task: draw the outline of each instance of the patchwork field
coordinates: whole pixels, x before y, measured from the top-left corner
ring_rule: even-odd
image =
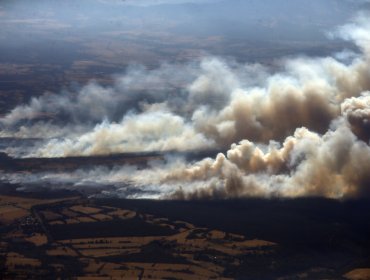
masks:
[[[217,279],[228,279],[233,277],[225,270],[232,270],[240,265],[242,255],[269,255],[275,251],[277,244],[261,240],[249,240],[244,236],[206,228],[201,228],[184,221],[171,220],[140,212],[116,207],[97,205],[92,201],[72,197],[67,199],[57,200],[31,199],[13,196],[0,196],[1,221],[6,232],[2,237],[2,266],[4,279],[12,279],[26,275],[49,277],[78,277],[78,279]]]
[[[207,211],[202,211],[200,207],[207,207],[217,215],[217,211],[212,208],[212,203],[204,202],[177,202],[173,207],[171,202],[120,200],[93,200],[75,196],[58,199],[36,198],[27,198],[14,195],[0,195],[1,234],[0,247],[0,268],[2,279],[187,279],[262,279],[257,277],[263,270],[267,279],[368,279],[370,263],[366,254],[349,262],[337,248],[330,253],[332,258],[320,266],[316,265],[315,252],[301,247],[289,247],[289,243],[269,228],[259,239],[253,232],[255,228],[262,226],[256,222],[243,223],[243,216],[234,217],[242,223],[238,225],[230,219],[236,230],[228,230],[227,215],[218,215],[218,228],[211,219],[207,219]],[[249,228],[250,235],[243,234],[241,228]],[[291,231],[295,233],[297,224],[291,223]],[[252,200],[247,202],[255,209],[259,209]],[[252,212],[239,209],[245,216]],[[313,233],[311,242],[318,241]],[[221,210],[223,206],[220,201],[217,209]],[[342,265],[341,270],[336,269],[336,265]],[[266,240],[263,236],[271,236]],[[296,242],[291,237],[291,243]],[[238,208],[237,202],[233,206]],[[293,268],[293,272],[286,267]],[[280,215],[284,212],[280,209]]]

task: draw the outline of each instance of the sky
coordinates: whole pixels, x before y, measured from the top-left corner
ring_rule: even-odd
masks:
[[[134,152],[173,152],[216,151],[217,156],[194,161],[173,154],[160,162],[151,162],[146,169],[135,166],[98,167],[86,170],[24,174],[4,172],[0,174],[1,181],[24,185],[47,184],[57,188],[88,188],[92,185],[111,186],[98,193],[120,196],[187,199],[207,198],[320,196],[340,199],[366,196],[370,195],[368,170],[370,163],[369,131],[370,107],[370,25],[367,2],[338,0],[320,1],[283,0],[175,1],[64,1],[39,1],[3,1],[0,5],[1,38],[0,75],[0,135],[1,139],[37,139],[33,145],[3,145],[2,151],[13,157],[59,157],[109,155]]]

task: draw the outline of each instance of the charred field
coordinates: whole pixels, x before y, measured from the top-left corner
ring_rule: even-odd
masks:
[[[370,245],[368,237],[370,233],[370,200],[352,200],[342,201],[319,198],[285,199],[253,199],[180,201],[97,198],[88,198],[76,192],[54,191],[20,193],[9,186],[1,186],[5,191],[0,195],[1,271],[4,279],[19,279],[25,276],[32,279],[76,278],[81,279],[107,279],[111,277],[118,279],[152,278],[159,279],[257,279],[350,279],[348,273],[370,266]]]

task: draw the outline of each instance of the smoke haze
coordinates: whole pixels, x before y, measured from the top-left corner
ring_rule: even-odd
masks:
[[[14,108],[0,119],[0,137],[35,138],[44,139],[33,146],[17,149],[11,148],[4,151],[16,157],[59,157],[105,155],[119,153],[153,151],[192,151],[210,150],[227,151],[214,158],[207,158],[193,163],[179,157],[169,157],[163,162],[153,162],[145,169],[133,166],[79,170],[69,173],[17,174],[0,173],[3,181],[26,184],[44,183],[69,188],[102,188],[104,193],[132,197],[191,199],[212,198],[323,196],[333,198],[348,198],[370,196],[370,146],[370,21],[364,12],[350,23],[332,32],[331,36],[349,41],[355,45],[356,52],[348,50],[325,57],[298,56],[275,61],[273,67],[255,63],[241,63],[231,59],[214,56],[203,57],[186,63],[163,63],[154,69],[132,64],[123,74],[115,75],[113,85],[103,85],[95,80],[78,89],[66,89],[59,93],[48,92]]]

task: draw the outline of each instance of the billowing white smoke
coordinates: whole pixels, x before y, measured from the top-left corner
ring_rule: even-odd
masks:
[[[120,121],[125,114],[130,111],[139,111],[141,105],[151,101],[160,102],[168,99],[168,94],[181,85],[189,82],[197,76],[197,70],[194,65],[172,65],[164,64],[160,68],[150,71],[142,66],[131,66],[125,75],[116,77],[112,87],[104,87],[93,81],[76,92],[65,90],[59,94],[47,93],[37,98],[32,98],[29,104],[16,107],[7,115],[0,119],[3,128],[0,135],[5,136],[50,138],[50,137],[67,136],[69,132],[65,128],[81,133],[89,131],[97,124],[106,119],[112,122]],[[176,75],[179,69],[184,75]]]
[[[276,142],[270,142],[268,146],[257,145],[247,140],[243,140],[238,144],[234,144],[226,155],[220,153],[215,160],[206,159],[188,168],[174,172],[166,178],[167,182],[182,182],[183,187],[188,182],[200,184],[197,188],[188,190],[184,189],[173,194],[175,197],[184,198],[232,198],[246,196],[261,196],[265,197],[278,196],[291,197],[312,195],[336,198],[349,197],[356,197],[370,194],[370,176],[368,172],[370,165],[370,148],[368,144],[358,139],[348,121],[345,117],[340,117],[332,123],[331,129],[323,135],[311,131],[305,128],[298,128],[293,135],[286,138],[282,145]],[[362,101],[352,97],[348,102],[355,106]],[[352,112],[344,111],[344,115],[358,115],[358,106]],[[358,98],[370,100],[370,95]],[[366,118],[370,117],[367,113]]]
[[[184,119],[169,112],[158,111],[146,112],[138,115],[132,114],[127,114],[120,123],[110,123],[106,121],[98,125],[90,132],[78,137],[78,140],[74,139],[58,140],[52,140],[36,152],[36,156],[55,157],[74,155],[86,155],[109,154],[133,151],[187,150],[194,149],[200,149],[208,146],[212,146],[212,142],[208,141],[201,133],[197,133],[190,125],[184,122]],[[188,146],[185,146],[185,141]]]
[[[196,121],[206,109],[215,114],[230,102],[230,93],[243,85],[259,85],[267,74],[261,65],[239,65],[235,63],[227,64],[223,61],[215,58],[208,58],[196,63],[191,63],[184,65],[163,65],[159,68],[150,71],[141,67],[132,67],[125,75],[116,77],[114,87],[103,87],[93,82],[86,86],[76,93],[64,91],[61,95],[47,94],[31,100],[30,104],[17,107],[0,120],[4,128],[0,133],[2,136],[55,138],[29,155],[46,157],[80,155],[107,154],[111,153],[156,150],[184,150],[217,147],[216,143],[200,127],[204,120]]]
[[[269,75],[267,70],[259,65],[244,66],[214,58],[206,58],[198,64],[191,64],[184,66],[166,65],[156,70],[140,72],[131,72],[117,80],[114,88],[101,88],[104,97],[94,97],[85,101],[83,91],[73,98],[69,96],[58,97],[73,105],[74,109],[89,107],[79,112],[67,126],[78,127],[88,120],[92,130],[51,140],[35,151],[32,155],[49,157],[58,156],[106,154],[131,151],[207,149],[211,148],[224,149],[230,147],[226,154],[219,154],[216,159],[205,159],[190,166],[182,161],[145,170],[150,175],[150,184],[166,191],[160,196],[180,198],[229,198],[247,196],[286,196],[291,197],[311,195],[340,198],[370,195],[370,150],[369,146],[370,132],[370,21],[364,16],[360,16],[356,21],[340,29],[337,33],[344,38],[353,41],[362,52],[347,62],[330,57],[324,58],[297,58],[284,61],[278,73]],[[33,117],[35,113],[43,113],[47,103],[44,99],[36,99],[29,104],[15,109],[1,121],[6,126],[14,128],[18,120]],[[129,174],[117,172],[109,176],[131,182],[134,186],[144,186],[147,182],[143,170],[135,170]],[[64,127],[59,122],[53,122],[54,127]],[[125,100],[130,100],[130,106],[126,105]],[[177,190],[171,192],[167,186]],[[12,129],[4,129],[8,133]]]
[[[285,62],[285,72],[271,75],[264,86],[244,87],[231,67],[216,59],[206,60],[201,63],[202,74],[186,87],[185,96],[176,101],[171,99],[159,102],[142,103],[139,112],[126,113],[122,120],[115,122],[104,121],[85,134],[63,140],[53,140],[35,154],[45,156],[57,156],[103,154],[117,152],[176,149],[180,150],[206,148],[225,148],[243,139],[266,144],[271,140],[282,140],[293,133],[297,127],[305,127],[323,134],[328,128],[331,121],[339,116],[342,102],[347,98],[358,95],[370,88],[369,71],[367,58],[356,58],[351,64],[346,65],[331,58],[315,59],[301,58]],[[182,104],[182,108],[176,108],[176,104]],[[189,139],[196,140],[189,143]]]
[[[281,143],[272,141],[267,145],[257,144],[250,141],[251,137],[232,145],[226,155],[220,153],[216,159],[206,159],[183,170],[169,174],[165,180],[186,186],[186,182],[190,182],[192,187],[186,189],[182,188],[169,196],[180,198],[231,198],[247,196],[260,196],[267,197],[276,196],[293,197],[310,195],[337,198],[370,196],[370,176],[368,172],[370,165],[370,92],[366,91],[369,87],[370,75],[370,29],[369,21],[361,16],[356,23],[343,28],[338,32],[345,38],[352,39],[363,52],[363,56],[357,58],[347,67],[331,58],[316,60],[296,60],[288,62],[288,67],[296,78],[290,79],[286,76],[277,83],[272,76],[273,88],[277,87],[276,93],[270,89],[264,99],[243,111],[249,113],[255,108],[258,112],[253,114],[253,118],[264,119],[272,112],[280,111],[280,114],[272,114],[277,121],[266,131],[266,126],[260,131],[271,134],[266,138],[275,139],[278,132],[273,133],[275,126],[280,133],[294,121],[299,122],[293,136],[289,136]],[[322,134],[318,133],[323,127],[314,127],[321,122],[325,125],[330,124],[328,130]],[[279,96],[268,106],[264,106],[274,95]],[[285,110],[278,110],[281,105]],[[274,108],[265,111],[264,108]],[[259,142],[265,138],[258,138]]]

